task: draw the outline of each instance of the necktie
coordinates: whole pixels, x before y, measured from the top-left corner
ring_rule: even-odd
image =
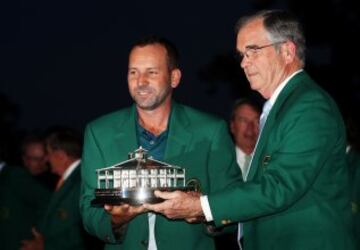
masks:
[[[266,101],[263,107],[262,113],[260,117],[259,125],[260,125],[259,133],[257,141],[252,155],[255,154],[256,148],[257,148],[257,144],[259,140],[261,133],[267,119],[269,113],[272,107],[272,106],[269,100],[267,101]],[[242,223],[239,223],[238,226],[238,238],[239,248],[242,249],[242,247],[240,243],[240,240],[243,235],[243,230]],[[249,163],[247,166],[246,173],[244,170],[245,175],[244,176],[244,181],[246,181],[249,168],[252,158],[250,155]],[[246,162],[246,157],[245,159],[245,164]],[[245,165],[244,168],[245,170]]]
[[[259,133],[255,147],[252,154],[250,156],[249,163],[248,163],[246,171],[244,171],[244,175],[243,176],[245,182],[247,179],[248,174],[252,161],[252,157],[255,153],[262,131],[263,128],[267,119],[268,115],[269,114],[272,107],[272,106],[269,100],[264,104],[263,108],[259,123],[260,128],[259,129]]]
[[[266,101],[263,107],[262,114],[261,114],[259,123],[260,125],[260,130],[259,137],[260,135],[260,134],[264,126],[268,115],[270,111],[272,106],[270,102],[271,101],[267,101],[267,103]]]
[[[244,164],[242,170],[243,168],[243,178],[245,181],[245,177],[248,173],[249,168],[251,160],[251,157],[253,156],[245,154],[244,158],[245,158]]]
[[[156,214],[152,213],[148,213],[149,229],[149,237],[148,250],[157,250],[157,248],[155,236],[155,230]]]

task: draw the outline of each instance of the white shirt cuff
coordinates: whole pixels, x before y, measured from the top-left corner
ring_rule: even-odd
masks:
[[[207,195],[203,195],[205,196],[200,196],[200,201],[203,213],[204,213],[206,221],[209,222],[213,221],[213,217],[211,211],[210,206],[209,204]]]

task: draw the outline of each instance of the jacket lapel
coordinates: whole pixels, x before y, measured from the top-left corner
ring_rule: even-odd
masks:
[[[164,161],[169,161],[170,164],[173,158],[177,158],[185,152],[187,145],[189,145],[192,136],[189,130],[190,123],[189,119],[185,113],[182,106],[173,101],[172,104],[172,109],[170,119],[168,138],[165,152]],[[138,148],[138,144],[136,130],[136,107],[134,104],[123,117],[123,119],[114,124],[115,137],[113,150],[117,150],[108,156],[117,155],[118,159],[113,159],[113,164],[127,159],[127,154]]]
[[[192,136],[191,132],[189,130],[190,123],[189,119],[185,113],[182,106],[176,103],[177,102],[172,102],[172,111],[170,119],[169,130],[164,160],[170,163],[172,162],[172,159],[175,159],[184,154],[188,145],[190,144]]]
[[[270,160],[271,156],[266,155],[266,152],[263,152],[265,146],[268,142],[269,135],[273,129],[277,122],[278,113],[282,108],[284,104],[287,99],[291,94],[299,85],[298,83],[304,79],[308,75],[303,71],[294,76],[286,85],[279,95],[267,118],[267,119],[262,131],[256,148],[249,171],[248,180],[252,180],[258,168],[262,166],[263,163]]]
[[[55,191],[52,196],[45,214],[42,220],[42,224],[41,225],[43,230],[46,230],[46,225],[51,219],[61,206],[58,204],[65,200],[64,197],[68,195],[72,190],[73,186],[77,184],[80,185],[80,170],[81,166],[80,165],[76,167],[76,168],[65,181],[58,191]]]
[[[133,151],[137,149],[138,145],[136,131],[136,108],[134,104],[122,118],[124,118],[120,121],[116,121],[115,128],[114,142],[115,144],[113,148],[116,152],[112,153],[116,158],[114,164],[127,159],[128,153]]]

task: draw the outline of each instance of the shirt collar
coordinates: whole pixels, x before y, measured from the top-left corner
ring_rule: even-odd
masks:
[[[237,155],[239,155],[241,157],[245,157],[245,155],[247,155],[240,147],[236,146],[236,151]]]
[[[74,161],[66,170],[62,176],[63,180],[66,180],[71,174],[79,165],[81,161],[79,158],[78,160]]]
[[[297,74],[303,71],[303,69],[301,69],[294,72],[294,73],[289,76],[275,89],[274,93],[273,93],[268,101],[271,107],[275,104],[276,100],[278,97],[280,93],[286,85],[290,80],[292,78]]]

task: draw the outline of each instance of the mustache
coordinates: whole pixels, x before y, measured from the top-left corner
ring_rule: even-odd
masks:
[[[148,86],[137,86],[134,90],[137,92],[142,91],[149,92],[153,92],[154,90],[152,87]]]

